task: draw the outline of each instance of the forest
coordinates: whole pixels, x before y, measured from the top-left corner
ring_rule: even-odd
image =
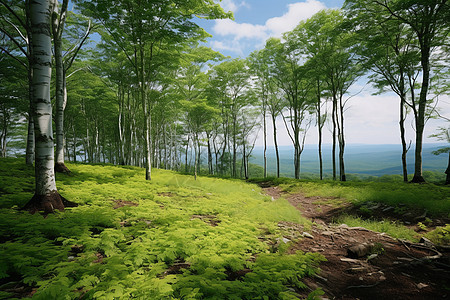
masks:
[[[444,278],[450,273],[448,251],[450,239],[450,118],[446,113],[450,91],[450,2],[446,0],[346,0],[342,8],[321,10],[278,37],[269,37],[262,46],[243,58],[232,58],[210,48],[207,43],[212,35],[199,25],[201,20],[233,19],[233,12],[225,10],[221,0],[121,0],[112,2],[101,0],[0,0],[0,299],[31,297],[41,299],[321,299],[322,295],[337,297],[369,297],[370,293],[359,294],[361,287],[378,286],[384,281],[350,284],[340,287],[331,280],[320,286],[302,281],[308,277],[322,280],[323,262],[334,260],[307,243],[310,239],[322,245],[316,236],[344,236],[357,228],[389,234],[396,242],[358,232],[362,244],[373,240],[363,269],[379,272],[387,267],[375,258],[405,247],[421,268],[404,280],[423,292],[419,298],[404,282],[389,281],[394,287],[403,284],[407,299],[432,299],[450,289]],[[348,171],[347,157],[346,115],[355,85],[362,82],[372,87],[376,95],[391,93],[397,98],[400,172],[357,177]],[[441,121],[432,138],[443,143],[431,154],[449,157],[441,175],[424,170],[425,127],[430,119]],[[317,131],[317,176],[313,179],[302,169],[307,132]],[[280,131],[289,136],[292,152],[279,146]],[[440,273],[425,280],[414,277],[428,273],[430,264]],[[292,179],[286,178],[287,160],[293,170]],[[263,139],[263,150],[254,150],[258,137]],[[376,297],[389,297],[393,290],[385,289]],[[331,135],[332,145],[324,145],[325,134]],[[410,266],[403,260],[404,274]],[[368,164],[360,160],[361,171]]]

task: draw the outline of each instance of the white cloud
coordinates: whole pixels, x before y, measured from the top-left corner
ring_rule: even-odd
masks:
[[[236,4],[236,2],[232,0],[222,0],[220,3],[220,4],[225,11],[230,11],[235,12],[241,7],[248,7],[248,4],[244,1],[242,1],[238,4]]]
[[[229,51],[238,55],[243,56],[243,52],[240,46],[237,41],[231,41],[231,42],[227,44],[221,41],[213,41],[210,43],[210,47],[215,50],[220,52],[221,51]]]
[[[213,28],[214,32],[219,35],[224,36],[232,36],[235,40],[239,40],[243,38],[252,38],[263,39],[267,38],[266,27],[262,25],[255,25],[247,23],[237,23],[234,21],[227,19],[217,20]]]
[[[218,42],[212,43],[218,46],[225,46],[229,44],[233,44],[233,48],[238,47],[239,51],[235,48],[233,52],[238,53],[243,52],[243,45],[239,42],[244,39],[251,39],[255,40],[256,45],[263,45],[265,41],[270,37],[281,37],[282,33],[292,30],[298,25],[300,21],[305,20],[309,18],[319,11],[327,7],[322,2],[315,0],[307,0],[304,2],[299,2],[288,5],[288,11],[283,15],[279,17],[274,17],[267,20],[264,25],[260,25],[247,23],[238,23],[232,20],[227,19],[223,20],[216,20],[213,29],[215,35],[229,38],[229,40],[218,43]],[[235,10],[239,7],[231,0],[225,0],[220,3],[225,10]],[[247,6],[246,2],[241,2],[240,6]],[[215,50],[223,50],[223,48],[213,47]]]
[[[327,7],[321,2],[316,0],[308,0],[305,2],[299,2],[288,5],[288,12],[280,17],[276,17],[266,20],[265,26],[271,36],[279,37],[285,32],[293,30],[299,23],[300,21],[305,20],[309,18],[319,11]]]

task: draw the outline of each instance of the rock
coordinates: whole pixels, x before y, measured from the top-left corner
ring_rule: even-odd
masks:
[[[357,258],[362,257],[370,253],[371,250],[373,249],[374,245],[373,243],[361,243],[363,244],[354,245],[347,249],[347,256],[353,258]]]
[[[75,260],[75,256],[68,256],[68,261],[70,262]]]
[[[325,236],[332,236],[334,233],[331,231],[323,231],[321,234]]]
[[[311,248],[311,251],[314,252],[324,252],[325,250],[321,248]]]
[[[376,254],[372,254],[368,256],[367,260],[369,261],[379,256],[377,255],[379,254],[374,253]]]
[[[340,258],[341,261],[345,262],[356,263],[360,263],[360,261],[356,259],[348,258]]]
[[[377,203],[377,204],[368,208],[370,210],[375,210],[379,208],[380,208],[381,204],[379,203]]]
[[[292,241],[291,240],[283,237],[282,240],[284,243],[288,243]]]
[[[310,234],[308,232],[304,232],[303,231],[302,236],[307,238],[314,239],[314,237]]]
[[[354,230],[365,231],[369,231],[369,230],[363,227],[348,227],[349,230]]]
[[[418,285],[417,283],[417,288],[420,289],[422,289],[428,287],[428,285],[423,283],[419,283]]]
[[[385,281],[386,279],[386,277],[382,275],[382,276],[379,277],[380,282],[381,281]]]

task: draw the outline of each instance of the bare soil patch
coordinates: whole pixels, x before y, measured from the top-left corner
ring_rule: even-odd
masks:
[[[306,297],[309,292],[320,287],[325,293],[323,299],[450,299],[450,253],[442,249],[436,250],[431,244],[416,244],[395,239],[385,234],[371,231],[361,227],[350,227],[344,224],[336,225],[330,222],[343,213],[348,213],[355,209],[350,203],[340,202],[335,199],[326,199],[318,197],[306,197],[300,193],[290,195],[286,195],[286,199],[295,207],[301,211],[303,216],[310,218],[314,223],[309,237],[303,234],[303,238],[291,246],[289,250],[292,254],[299,250],[306,252],[317,252],[325,256],[327,260],[320,265],[321,272],[318,276],[304,279],[304,283],[311,289],[301,296]],[[264,187],[265,192],[274,198],[282,196],[281,190],[277,187]],[[355,254],[349,253],[349,249],[355,246],[364,248],[361,256],[355,258]],[[289,232],[303,230],[280,221],[279,227],[289,227]],[[382,217],[380,209],[378,213]]]
[[[113,208],[116,209],[126,206],[137,206],[140,204],[131,201],[118,199],[119,200],[112,200],[116,203],[115,204]]]

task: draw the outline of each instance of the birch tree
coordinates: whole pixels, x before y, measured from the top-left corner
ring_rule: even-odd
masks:
[[[64,149],[65,140],[64,127],[64,112],[67,102],[67,98],[66,75],[80,49],[86,40],[92,28],[90,22],[88,22],[86,32],[74,46],[63,54],[63,34],[66,24],[66,20],[68,16],[68,4],[69,0],[63,0],[60,6],[57,0],[52,0],[53,10],[51,24],[54,50],[55,72],[55,94],[56,98],[55,129],[56,140],[55,155],[55,172],[70,173],[70,170],[66,167],[64,162],[65,158]]]
[[[54,169],[54,149],[52,125],[52,109],[50,97],[51,68],[52,62],[50,21],[52,9],[51,4],[49,0],[38,0],[29,2],[32,45],[32,65],[33,79],[32,83],[33,97],[32,105],[33,109],[36,153],[35,162],[35,193],[32,199],[25,205],[24,209],[34,213],[38,211],[44,211],[44,213],[51,213],[57,210],[64,210],[64,207],[72,204],[59,195],[56,187]]]

